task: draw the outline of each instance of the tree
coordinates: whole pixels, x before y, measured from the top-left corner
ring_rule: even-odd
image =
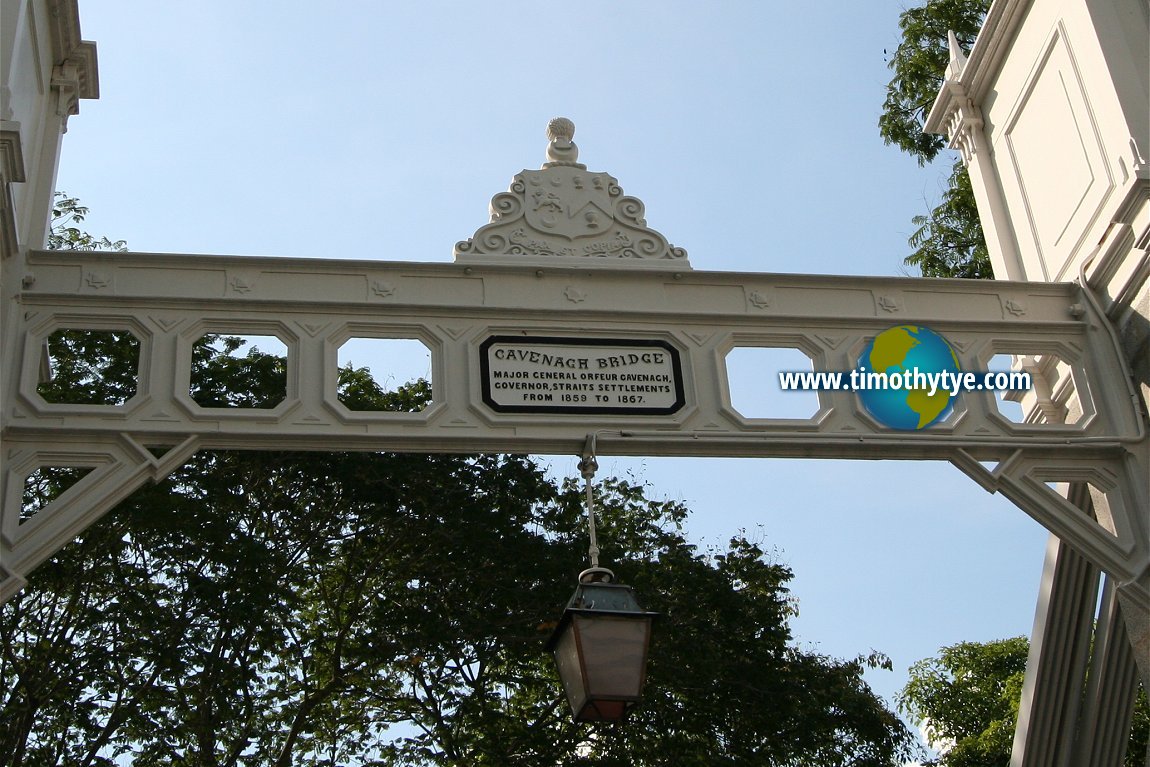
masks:
[[[917,266],[925,277],[937,277],[990,279],[994,276],[968,172],[959,159],[954,166],[941,202],[927,214],[916,216],[911,221],[918,227],[909,239],[909,244],[915,249],[904,261],[908,266]]]
[[[898,21],[903,36],[888,65],[895,73],[888,85],[879,124],[880,134],[887,144],[894,144],[917,159],[921,166],[933,161],[945,146],[943,137],[923,132],[925,119],[942,85],[949,56],[948,32],[953,31],[962,49],[969,53],[989,6],[989,0],[927,0],[925,5],[903,11]],[[925,277],[991,278],[993,274],[968,174],[960,159],[956,159],[941,203],[926,214],[912,219],[917,228],[908,241],[914,251],[905,260],[905,264],[919,267]]]
[[[430,765],[625,765],[684,764],[898,765],[913,754],[910,734],[863,682],[864,669],[887,662],[877,653],[844,662],[795,647],[787,623],[794,610],[786,585],[792,573],[741,534],[725,548],[700,552],[681,536],[686,507],[650,498],[645,487],[619,478],[597,483],[603,541],[621,554],[610,566],[635,587],[646,608],[662,613],[651,651],[646,700],[627,727],[589,729],[574,725],[543,643],[572,590],[586,544],[581,488],[573,481],[557,482],[526,456],[202,451],[161,483],[143,488],[29,576],[29,586],[0,609],[0,763],[8,765]],[[259,405],[279,386],[280,364],[255,349],[237,361],[232,340],[206,345],[192,389],[205,406]],[[424,381],[382,392],[364,368],[340,370],[341,394],[360,408],[418,410],[432,394]],[[98,370],[102,391],[122,391],[135,371],[110,359],[58,360],[51,386],[62,392],[85,386]],[[28,491],[33,509],[64,487],[50,474]],[[115,357],[122,349],[61,344],[55,354]]]
[[[930,742],[942,752],[940,757],[925,764],[941,767],[1004,767],[1010,760],[1029,646],[1025,636],[983,643],[965,642],[942,648],[937,657],[921,660],[910,668],[910,680],[899,696],[899,707],[908,716],[923,727]],[[1139,767],[1147,751],[1147,740],[1150,733],[1150,708],[1143,688],[1136,703],[1134,721],[1125,761],[1126,767]]]
[[[966,642],[942,648],[938,657],[921,660],[911,667],[909,681],[900,695],[899,704],[902,711],[924,727],[929,742],[941,746],[944,753],[940,760],[928,763],[952,767],[1001,767],[1009,762],[1028,652],[1028,642],[1024,636],[1011,639],[982,643]]]
[[[70,197],[64,192],[55,192],[52,214],[52,221],[47,244],[48,250],[103,250],[126,251],[126,241],[122,240],[113,241],[106,237],[96,237],[81,230],[77,225],[84,221],[89,212],[88,208],[80,204],[77,198]]]
[[[27,764],[95,764],[125,748],[138,764],[332,764],[374,758],[378,764],[560,764],[572,762],[587,733],[571,724],[542,642],[572,587],[584,542],[580,492],[572,483],[558,486],[526,457],[388,454],[272,454],[204,452],[157,487],[145,488],[31,577],[30,587],[4,608],[3,743],[27,745]],[[659,764],[676,752],[682,764],[770,764],[798,758],[812,764],[892,764],[907,752],[906,732],[862,682],[865,660],[837,661],[797,650],[789,643],[787,568],[767,561],[758,545],[738,536],[727,551],[698,554],[676,531],[687,509],[647,498],[642,488],[618,479],[600,483],[604,539],[628,554],[613,565],[664,615],[650,659],[648,699],[632,727],[596,733],[586,764]],[[409,721],[419,732],[396,742],[385,727]],[[419,398],[418,384],[393,396]]]

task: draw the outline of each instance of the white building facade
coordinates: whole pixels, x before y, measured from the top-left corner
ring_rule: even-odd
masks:
[[[947,134],[968,167],[996,279],[1077,282],[1087,285],[1112,324],[1144,422],[1150,406],[1150,48],[1150,11],[1145,0],[996,0],[968,57],[952,40],[947,78],[927,122],[927,131]],[[1101,612],[1093,610],[1099,588],[1098,573],[1072,548],[1054,538],[1048,552],[1014,752],[1014,765],[1074,765],[1119,764],[1125,743],[1121,720],[1136,690],[1134,664],[1140,664],[1143,684],[1150,684],[1150,620],[1145,602],[1117,582],[1102,585]],[[1080,420],[1091,395],[1076,385],[1069,367],[1038,349],[1023,350],[1019,360],[1039,378],[1023,403],[1030,423]],[[1069,482],[1062,490],[1086,513],[1109,525],[1106,499],[1088,482]]]

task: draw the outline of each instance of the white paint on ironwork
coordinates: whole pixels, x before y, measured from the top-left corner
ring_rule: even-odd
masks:
[[[578,149],[573,140],[575,126],[568,118],[556,118],[548,124],[547,160],[539,170],[524,170],[515,176],[508,191],[494,196],[490,205],[491,222],[454,247],[457,263],[504,263],[588,266],[617,265],[621,258],[630,266],[689,269],[686,250],[670,245],[664,236],[646,225],[643,202],[634,197],[624,195],[615,178],[607,173],[587,171],[587,166],[578,162]]]

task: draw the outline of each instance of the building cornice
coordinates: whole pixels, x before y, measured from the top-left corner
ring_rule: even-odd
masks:
[[[52,84],[68,94],[66,114],[75,114],[79,112],[78,99],[95,99],[99,97],[97,50],[94,42],[82,40],[77,0],[48,0],[53,69]]]
[[[957,137],[950,131],[956,127],[955,112],[965,106],[968,113],[982,103],[987,90],[1005,58],[1009,44],[1033,0],[994,0],[968,58],[964,57],[951,38],[951,66],[948,67],[944,83],[925,122],[924,131],[928,133],[949,134],[953,145]],[[961,63],[955,67],[956,60]]]

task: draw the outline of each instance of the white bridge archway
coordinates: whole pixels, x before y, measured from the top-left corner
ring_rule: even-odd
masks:
[[[1061,647],[1081,641],[1077,602],[1047,599],[1049,633],[1032,675],[1020,735],[1027,764],[1054,764],[1056,735],[1084,704],[1090,728],[1122,729],[1105,711],[1112,688],[1130,694],[1133,650],[1120,633],[1127,628],[1138,651],[1147,648],[1150,584],[1150,439],[1110,310],[1088,288],[1069,282],[928,280],[695,271],[683,251],[646,226],[640,201],[625,196],[613,178],[580,165],[568,126],[555,124],[545,167],[520,174],[492,203],[493,221],[456,247],[456,263],[442,264],[28,250],[42,239],[55,169],[54,159],[29,175],[23,157],[54,157],[52,143],[81,98],[97,96],[94,44],[80,42],[75,7],[47,1],[60,23],[37,33],[54,52],[39,118],[3,132],[2,366],[0,384],[0,598],[21,589],[25,575],[141,484],[164,476],[198,449],[244,449],[580,452],[593,433],[600,454],[637,455],[927,459],[949,461],[990,492],[1002,493],[1060,539],[1068,551],[1049,578],[1051,594],[1074,591],[1100,569],[1123,600],[1121,611],[1108,596],[1099,666],[1082,704],[1068,675],[1053,666]],[[870,417],[851,392],[821,392],[818,412],[808,419],[747,418],[731,401],[725,358],[732,349],[763,347],[799,349],[820,370],[850,370],[868,339],[895,324],[925,325],[946,336],[968,368],[979,368],[997,354],[1033,354],[1058,363],[1033,367],[1041,376],[1033,407],[1054,406],[1049,390],[1072,383],[1080,417],[1015,424],[999,414],[990,392],[967,392],[945,423],[923,431],[892,431]],[[617,399],[635,391],[605,391],[611,402],[514,400],[515,389],[498,390],[495,370],[511,350],[573,356],[580,346],[623,357],[657,348],[661,360],[641,360],[641,370],[670,386],[654,402]],[[249,411],[201,408],[188,395],[192,348],[207,333],[274,335],[289,349],[286,399],[273,410]],[[137,393],[120,405],[59,405],[39,396],[45,341],[59,329],[129,332],[141,344]],[[348,410],[336,394],[337,350],[349,338],[414,339],[431,350],[434,402],[421,413],[367,413]],[[967,63],[957,54],[937,117],[993,193],[981,120],[968,91],[990,52]],[[84,479],[33,517],[21,517],[25,479],[46,466],[92,469]],[[998,271],[1025,279],[1028,256],[1006,234],[1002,205],[985,191],[979,207],[992,212]],[[1011,34],[1030,4],[998,1],[988,21]],[[1130,210],[1146,195],[1145,164],[1130,180]],[[1097,736],[1080,730],[1074,749],[1089,749]],[[1070,483],[1068,496],[1054,490],[1055,483]]]

